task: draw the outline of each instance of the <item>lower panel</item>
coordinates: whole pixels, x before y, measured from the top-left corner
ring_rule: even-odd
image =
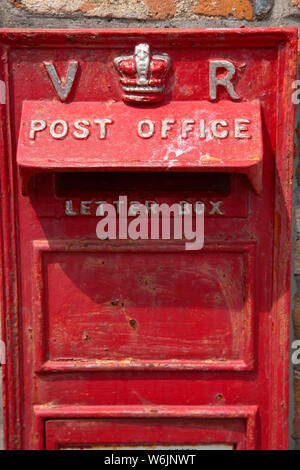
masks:
[[[136,449],[140,448],[157,449],[163,448],[174,449],[221,449],[234,450],[254,449],[256,445],[256,420],[257,410],[256,406],[242,407],[167,407],[154,409],[149,407],[129,407],[125,408],[117,407],[73,407],[49,408],[43,406],[35,408],[37,428],[45,434],[45,442],[43,447],[48,450],[67,449]]]

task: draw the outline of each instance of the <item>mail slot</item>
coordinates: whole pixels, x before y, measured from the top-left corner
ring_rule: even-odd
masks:
[[[289,433],[288,422],[289,316],[292,176],[293,166],[293,84],[296,72],[297,29],[162,30],[23,31],[7,30],[0,31],[1,56],[0,85],[1,138],[2,286],[2,331],[7,350],[7,363],[3,367],[5,402],[5,436],[7,449],[287,449]],[[202,216],[203,243],[194,245],[185,233],[175,231],[175,212],[170,215],[168,236],[163,237],[163,217],[158,217],[159,229],[153,236],[152,217],[163,208],[178,208],[178,216],[188,217],[192,228]],[[100,236],[106,214],[113,214],[112,231]]]

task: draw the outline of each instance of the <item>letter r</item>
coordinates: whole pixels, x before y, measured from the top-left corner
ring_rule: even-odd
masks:
[[[221,85],[221,86],[225,87],[231,98],[236,100],[240,98],[236,93],[234,89],[233,85],[231,81],[234,76],[236,72],[236,69],[233,63],[227,60],[211,60],[209,66],[209,92],[211,100],[217,100],[217,86]],[[218,69],[224,69],[228,72],[225,76],[221,78],[217,78],[217,73]]]

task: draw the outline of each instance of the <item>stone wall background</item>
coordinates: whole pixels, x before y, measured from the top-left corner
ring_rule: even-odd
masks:
[[[0,0],[0,27],[21,28],[87,28],[96,27],[100,28],[131,27],[141,28],[148,27],[207,27],[211,28],[224,27],[256,26],[260,27],[281,26],[295,26],[300,28],[300,0]],[[291,301],[293,316],[291,342],[295,339],[300,340],[300,165],[298,159],[300,152],[300,106],[298,105],[296,120],[295,153],[296,159],[294,185],[294,225],[293,268],[294,276],[292,286],[292,297]],[[300,366],[291,367],[291,432],[290,449],[300,449]],[[0,450],[2,446],[2,415],[0,421]]]
[[[40,27],[44,28],[59,27],[121,27],[142,27],[147,26],[182,27],[199,26],[197,27],[238,26],[244,24],[263,26],[298,25],[300,20],[300,0],[0,0],[1,13],[0,18],[0,26],[5,27]]]

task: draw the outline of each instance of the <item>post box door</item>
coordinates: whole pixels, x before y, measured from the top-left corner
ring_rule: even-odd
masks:
[[[1,31],[1,145],[3,313],[2,322],[8,357],[4,370],[6,443],[8,448],[47,449],[90,448],[171,448],[284,449],[288,444],[288,355],[293,127],[292,85],[295,75],[297,32],[293,29],[231,29],[219,31],[193,30],[31,31]],[[187,206],[195,222],[199,205],[204,205],[204,248],[187,250],[184,239],[119,238],[99,240],[96,230],[103,203],[115,207],[117,220],[122,209],[120,201],[127,204],[128,225],[136,218],[136,203],[143,203],[150,215],[158,204],[179,204],[184,214]],[[138,57],[143,53],[148,57],[146,65]]]

